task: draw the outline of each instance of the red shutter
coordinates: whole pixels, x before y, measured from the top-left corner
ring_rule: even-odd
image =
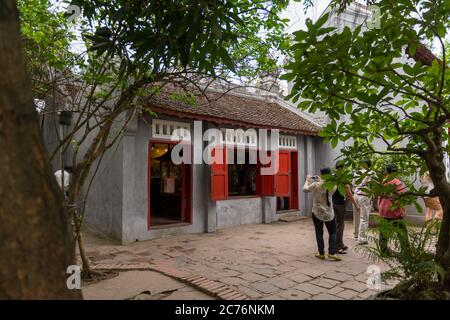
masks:
[[[228,173],[227,154],[227,150],[225,146],[220,148],[215,148],[212,152],[213,162],[211,165],[211,197],[213,201],[227,199],[228,195]],[[220,161],[222,163],[216,163]]]
[[[261,175],[260,172],[262,171],[260,171],[262,167],[270,167],[271,163],[269,161],[269,164],[260,164],[258,170],[259,168],[259,172],[261,179],[261,192],[260,194],[264,196],[273,196],[275,193],[275,182],[274,175]],[[269,157],[271,154],[269,151],[267,154]]]
[[[290,196],[291,186],[291,156],[290,152],[281,151],[278,153],[279,165],[278,171],[275,177],[275,196],[286,197]]]

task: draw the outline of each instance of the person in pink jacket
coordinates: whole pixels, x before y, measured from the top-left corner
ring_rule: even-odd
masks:
[[[386,167],[385,174],[385,186],[395,185],[395,188],[392,197],[379,197],[378,204],[379,213],[382,218],[391,223],[396,227],[407,232],[405,224],[404,219],[406,212],[405,208],[398,204],[394,205],[394,198],[398,195],[405,192],[406,188],[404,184],[401,180],[396,177],[392,179],[388,180],[390,175],[398,171],[395,165],[390,164]],[[386,236],[381,230],[379,240],[380,248],[385,254],[389,254],[388,242],[389,240]],[[403,247],[404,243],[401,243],[401,247]]]

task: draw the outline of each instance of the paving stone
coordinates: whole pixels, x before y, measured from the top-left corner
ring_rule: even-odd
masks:
[[[272,295],[265,296],[262,298],[258,300],[284,300],[286,299],[282,296],[278,294],[274,294]]]
[[[221,298],[226,300],[231,299],[234,297],[239,295],[240,294],[236,292],[237,291],[234,291],[234,290],[230,292],[225,294],[220,294],[219,297],[221,297]]]
[[[337,281],[336,281],[329,279],[320,278],[316,278],[316,279],[310,281],[309,283],[312,284],[328,289],[330,289],[334,287],[341,282]]]
[[[294,281],[298,283],[301,283],[306,282],[312,279],[311,277],[302,273],[296,273],[292,274],[284,274],[283,276]]]
[[[211,291],[216,289],[224,285],[220,283],[218,283],[212,282],[214,283],[209,283],[201,287],[205,289],[206,290]]]
[[[344,299],[351,299],[358,295],[358,292],[351,290],[347,289],[347,290],[342,291],[336,294],[336,296],[337,296]]]
[[[223,285],[219,287],[211,290],[211,293],[216,295],[226,290],[228,290],[228,287],[224,285]]]
[[[272,284],[265,282],[255,282],[257,283],[252,283],[250,286],[255,289],[263,293],[268,294],[270,294],[279,291],[279,288],[275,286]]]
[[[266,279],[267,278],[263,276],[255,273],[246,273],[239,276],[239,277],[245,280],[252,282],[254,282]]]
[[[345,267],[341,269],[340,268],[341,272],[354,276],[361,274],[363,271],[365,274],[366,266],[365,268],[361,268],[353,267],[351,268]]]
[[[260,275],[262,275],[266,277],[271,277],[269,278],[276,276],[276,273],[274,269],[253,269],[254,273],[256,273]]]
[[[231,299],[232,300],[247,300],[250,298],[244,295],[240,294],[238,296]]]
[[[203,284],[202,282],[202,286],[206,287],[207,286],[216,285],[217,283],[208,279],[206,279],[206,280]]]
[[[361,293],[367,290],[367,284],[361,282],[355,281],[348,281],[341,283],[339,286],[346,289],[349,289],[357,291]]]
[[[362,282],[366,282],[369,276],[368,274],[364,272],[364,273],[358,275],[353,278],[356,281]]]
[[[318,268],[314,268],[310,267],[312,268],[308,268],[300,270],[300,272],[304,274],[313,278],[315,278],[325,273],[325,271]]]
[[[219,272],[221,276],[225,277],[229,277],[238,276],[242,273],[239,272],[234,270],[225,269],[221,269],[217,271]]]
[[[313,300],[343,300],[342,298],[326,293],[321,293],[317,295],[316,295],[311,298]]]
[[[254,290],[244,286],[238,286],[237,291],[240,292],[253,299],[256,299],[262,296],[262,294]]]
[[[303,283],[294,287],[294,289],[300,290],[312,295],[315,295],[326,291],[326,289],[322,287],[317,286],[313,284],[307,283]]]
[[[287,289],[296,285],[296,282],[294,282],[288,279],[281,277],[274,277],[276,278],[271,278],[268,282],[283,290]]]
[[[282,264],[286,264],[287,262],[294,261],[296,260],[296,256],[294,255],[282,253],[278,253],[276,256],[276,257]]]
[[[264,265],[278,266],[282,263],[281,262],[274,258],[270,258],[268,259],[264,259],[262,263],[262,265],[266,264]]]
[[[232,285],[237,285],[246,283],[246,281],[240,278],[236,277],[227,277],[223,278],[217,279],[221,282]]]
[[[190,283],[197,285],[202,285],[200,284],[205,283],[209,280],[207,279],[202,277],[202,278],[194,280],[195,281],[190,281]]]
[[[373,295],[377,293],[377,291],[369,290],[368,290],[364,292],[359,294],[358,297],[362,299],[367,299]]]
[[[292,271],[298,269],[296,268],[291,266],[280,264],[282,265],[277,266],[275,270],[275,271],[277,274],[281,274]]]
[[[193,275],[184,279],[185,280],[189,282],[195,281],[196,280],[202,278],[202,276],[197,275]]]
[[[243,265],[228,265],[227,269],[235,271],[239,273],[248,273],[253,272],[255,268],[250,267]]]
[[[279,293],[279,295],[289,300],[305,300],[311,297],[311,295],[305,292],[299,290],[293,289],[287,289],[289,290],[284,290]]]
[[[327,291],[327,293],[334,295],[335,295],[340,292],[346,290],[338,286],[336,286],[332,288]]]
[[[352,279],[352,276],[341,272],[337,272],[330,272],[326,273],[321,277],[334,280],[342,282],[347,280]]]
[[[287,263],[285,264],[293,267],[297,269],[302,269],[311,267],[311,264],[306,262],[294,260],[294,261],[285,262]]]
[[[235,292],[235,293],[231,295],[226,298],[228,300],[234,300],[240,297],[244,297],[239,293]]]
[[[232,292],[233,292],[235,291],[229,288],[225,288],[220,291],[218,292],[217,293],[218,296],[223,296],[228,294]]]

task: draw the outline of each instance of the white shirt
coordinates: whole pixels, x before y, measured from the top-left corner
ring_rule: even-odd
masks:
[[[69,186],[70,180],[70,173],[64,170],[64,190],[67,190]],[[59,170],[54,173],[54,174],[60,188],[62,188],[61,183],[62,183],[61,178],[62,180],[62,170]]]
[[[336,188],[334,188],[328,192],[328,200],[326,196],[327,190],[323,186],[324,182],[310,181],[306,180],[303,189],[304,192],[312,192],[314,195],[313,205],[312,212],[319,220],[327,222],[333,220],[334,216],[334,212],[332,204],[332,198],[334,191],[335,193]]]
[[[371,177],[374,173],[373,171],[367,171],[366,169],[362,169],[361,171],[360,169],[361,176],[365,175],[365,176],[362,180],[360,179],[362,178],[358,177],[353,180],[353,184],[355,188],[353,192],[357,195],[365,195],[364,188],[367,188],[369,181],[370,183]],[[359,184],[358,182],[359,180]]]

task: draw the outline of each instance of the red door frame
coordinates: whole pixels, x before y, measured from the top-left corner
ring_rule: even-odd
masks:
[[[190,170],[186,169],[187,164],[182,163],[182,168],[182,222],[180,223],[188,223],[192,224],[192,201],[193,179],[192,180],[193,172],[193,168],[192,164],[189,164]],[[177,145],[176,144],[180,143],[176,141],[166,140],[150,139],[148,145],[148,157],[147,180],[147,190],[148,188],[147,196],[148,200],[147,221],[147,227],[149,231],[151,228],[151,186],[151,150],[152,144],[158,144],[156,143]],[[191,142],[191,154],[192,156],[193,147]],[[187,172],[190,175],[186,175]],[[187,209],[189,211],[186,213]],[[188,208],[185,207],[188,205]]]
[[[292,151],[291,154],[291,190],[290,205],[290,209],[299,209],[299,201],[298,192],[299,188],[298,175],[298,151]]]

